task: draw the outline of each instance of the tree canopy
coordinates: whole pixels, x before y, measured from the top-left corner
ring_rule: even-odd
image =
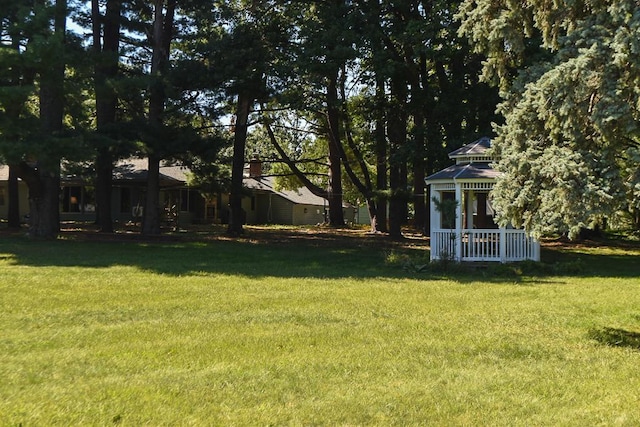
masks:
[[[573,236],[582,228],[622,213],[639,225],[640,189],[638,162],[640,149],[640,9],[634,0],[570,2],[520,1],[464,1],[458,13],[463,23],[460,31],[468,36],[477,50],[487,55],[483,77],[500,85],[504,100],[499,109],[505,118],[505,124],[496,128],[495,153],[501,157],[496,166],[503,173],[494,190],[494,202],[501,223],[525,227],[535,235],[566,232]]]
[[[536,0],[414,1],[348,0],[312,1],[95,0],[91,2],[41,0],[24,2],[0,1],[0,157],[29,184],[31,200],[47,200],[47,206],[33,205],[32,230],[45,236],[55,235],[61,161],[79,161],[95,170],[99,221],[104,232],[112,230],[109,212],[112,166],[121,157],[136,155],[150,158],[144,232],[158,233],[158,163],[176,158],[191,166],[204,195],[230,190],[230,234],[242,233],[242,181],[245,162],[258,152],[284,184],[301,183],[329,202],[329,223],[341,227],[343,202],[366,202],[376,230],[398,235],[410,216],[416,229],[423,231],[430,215],[425,205],[424,177],[449,164],[448,152],[496,128],[494,147],[502,177],[495,187],[493,201],[501,223],[523,226],[536,235],[554,232],[574,232],[604,219],[626,218],[640,228],[640,100],[640,44],[638,37],[640,9],[634,0],[565,2]]]

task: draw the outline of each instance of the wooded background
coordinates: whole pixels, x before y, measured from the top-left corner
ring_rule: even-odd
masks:
[[[150,159],[143,234],[160,233],[158,168],[161,160],[175,160],[190,167],[203,190],[231,192],[229,234],[242,234],[241,190],[244,164],[253,156],[261,158],[284,187],[303,185],[328,201],[331,226],[343,225],[341,202],[367,203],[375,230],[398,236],[408,220],[420,232],[428,225],[424,177],[450,164],[446,153],[483,135],[493,136],[498,169],[503,173],[492,195],[500,224],[522,226],[535,235],[564,232],[574,236],[581,228],[616,224],[640,230],[640,4],[632,0],[566,2],[537,0],[415,1],[343,0],[309,1],[93,0],[89,2],[69,0],[0,0],[0,159],[11,167],[9,206],[17,205],[16,180],[21,177],[29,187],[31,235],[54,238],[59,230],[60,161],[78,163],[95,183],[100,230],[112,232],[110,197],[113,164],[120,159],[137,155]],[[19,226],[19,216],[13,208],[8,225]]]

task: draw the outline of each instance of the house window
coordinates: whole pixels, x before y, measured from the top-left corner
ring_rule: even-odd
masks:
[[[93,187],[71,186],[63,187],[62,192],[62,212],[67,213],[76,213],[95,212],[95,192]]]
[[[205,219],[210,220],[212,220],[216,218],[216,206],[213,204],[207,204],[206,209]]]
[[[5,204],[5,189],[4,187],[0,187],[0,206],[4,206]]]
[[[131,189],[127,187],[122,187],[120,190],[120,212],[123,213],[127,213],[131,212],[132,207],[131,202]]]
[[[161,190],[160,203],[164,205],[164,208],[169,210],[176,211],[180,206],[181,195],[180,190]]]
[[[189,194],[189,190],[185,189],[181,189],[180,192],[179,197],[179,201],[180,211],[183,212],[189,212],[190,206]]]
[[[83,212],[95,212],[96,208],[96,203],[95,188],[90,186],[84,186],[82,196],[83,197],[82,202],[82,206],[81,208]]]
[[[181,212],[189,212],[194,213],[198,207],[198,203],[201,199],[198,192],[194,190],[186,189],[180,189],[180,197],[179,204]]]
[[[63,188],[62,211],[66,213],[73,212],[81,212],[82,192],[82,187],[78,186],[72,186]]]
[[[204,208],[205,204],[205,200],[198,190],[189,190],[190,198],[190,204],[189,208],[191,212],[197,215],[203,215]]]

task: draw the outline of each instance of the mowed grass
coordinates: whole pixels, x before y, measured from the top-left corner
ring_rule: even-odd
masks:
[[[546,249],[540,272],[510,275],[492,268],[446,273],[411,272],[386,262],[390,250],[371,239],[359,244],[299,242],[212,241],[206,242],[92,242],[67,240],[36,242],[17,237],[2,237],[0,249],[0,425],[211,425],[234,426],[271,425],[380,425],[527,425],[640,425],[640,248],[610,248]],[[579,272],[563,273],[563,265],[571,266],[580,265]],[[416,258],[419,250],[399,249]]]

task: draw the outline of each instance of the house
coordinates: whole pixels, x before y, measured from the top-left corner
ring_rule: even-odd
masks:
[[[431,214],[431,259],[436,260],[448,258],[458,261],[491,261],[506,262],[528,260],[540,261],[540,247],[538,242],[521,229],[499,228],[493,220],[494,214],[489,195],[499,174],[491,165],[494,160],[489,153],[491,142],[489,138],[483,137],[448,154],[457,163],[426,178],[425,183],[431,190],[430,210]]]
[[[0,165],[0,219],[7,220],[8,216],[8,205],[9,203],[8,198],[9,166]],[[29,205],[27,184],[20,180],[18,182],[19,204],[20,217],[23,218],[29,213]]]
[[[277,189],[274,178],[262,176],[261,163],[253,160],[246,169],[243,184],[247,192],[242,201],[242,207],[245,213],[245,224],[276,224],[293,225],[316,224],[324,222],[326,218],[328,207],[325,199],[314,195],[305,187],[294,190]],[[160,205],[167,214],[176,217],[178,224],[183,225],[195,223],[228,223],[228,194],[221,193],[212,199],[207,199],[194,187],[189,184],[189,169],[183,166],[162,162],[160,168]],[[122,223],[138,220],[143,214],[147,176],[147,160],[134,158],[119,161],[114,168],[112,198],[112,220]],[[95,188],[89,180],[75,174],[63,172],[61,179],[60,212],[62,221],[94,221],[96,217],[96,205]],[[7,219],[8,166],[0,166],[0,218]],[[20,208],[21,217],[28,215],[28,188],[23,182],[19,180]],[[343,207],[346,221],[353,221],[356,212],[349,204]]]
[[[313,225],[326,222],[328,217],[328,204],[324,198],[314,195],[310,190],[303,186],[293,190],[281,189],[277,187],[275,177],[263,176],[261,162],[255,159],[250,161],[243,180],[243,185],[248,191],[248,196],[242,199],[242,208],[246,216],[245,224],[275,224],[298,225]],[[342,208],[346,222],[353,222],[356,214],[356,209],[350,205],[345,203]],[[224,194],[222,198],[225,208],[228,204],[228,195]]]
[[[144,209],[147,177],[147,159],[130,158],[118,161],[114,167],[113,174],[113,185],[111,199],[113,220],[122,223],[138,220],[142,215]],[[200,219],[206,218],[207,203],[197,190],[188,185],[188,170],[184,167],[162,162],[160,166],[160,205],[165,211],[177,215],[178,224],[188,224]],[[63,171],[61,179],[61,221],[95,221],[95,188],[86,178],[72,174],[68,174]]]

